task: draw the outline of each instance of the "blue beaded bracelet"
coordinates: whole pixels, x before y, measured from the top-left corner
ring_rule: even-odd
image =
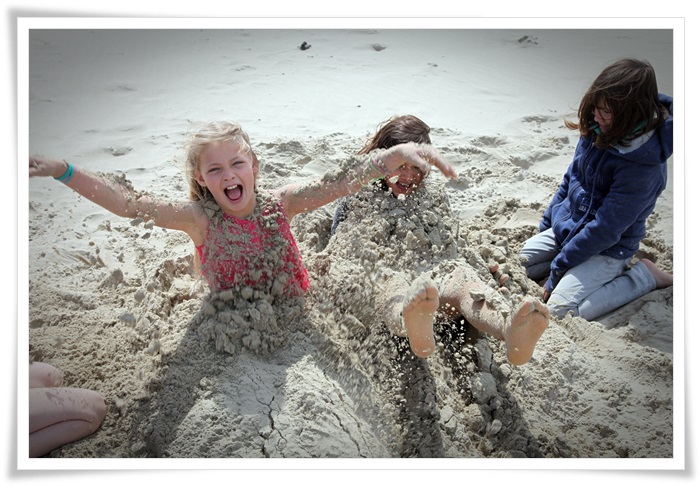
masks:
[[[69,182],[72,178],[74,174],[74,168],[73,164],[69,163],[67,163],[67,168],[63,175],[59,177],[54,177],[54,179],[59,181],[65,184]]]

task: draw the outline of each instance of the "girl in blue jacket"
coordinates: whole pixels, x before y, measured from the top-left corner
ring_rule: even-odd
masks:
[[[540,232],[525,243],[521,255],[529,277],[537,281],[547,278],[544,288],[544,299],[553,315],[562,316],[570,312],[588,320],[592,320],[656,289],[672,285],[673,277],[644,258],[629,269],[629,264],[646,232],[645,223],[666,185],[667,177],[667,161],[673,151],[673,98],[659,93],[653,68],[648,62],[634,59],[623,59],[605,68],[585,93],[578,110],[579,124],[566,120],[566,127],[580,131],[580,138],[572,161],[539,226]]]

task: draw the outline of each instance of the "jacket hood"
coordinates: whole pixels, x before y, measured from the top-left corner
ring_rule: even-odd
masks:
[[[660,94],[659,99],[669,113],[663,124],[651,133],[643,134],[634,141],[632,150],[622,148],[622,151],[616,148],[609,148],[615,155],[632,162],[650,165],[658,165],[666,162],[669,157],[673,154],[673,98],[664,94]],[[634,149],[634,144],[640,145]]]

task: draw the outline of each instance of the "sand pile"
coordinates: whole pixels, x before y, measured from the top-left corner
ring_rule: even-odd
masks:
[[[525,277],[516,255],[533,233],[569,162],[577,139],[564,125],[592,78],[612,60],[622,56],[647,57],[655,67],[662,92],[673,94],[673,34],[670,30],[558,29],[362,29],[302,30],[33,30],[28,36],[29,152],[67,159],[89,170],[116,174],[144,193],[174,199],[187,197],[181,142],[193,122],[221,119],[238,120],[249,133],[261,164],[260,189],[315,180],[355,154],[378,123],[396,114],[414,114],[430,124],[432,142],[459,174],[449,182],[434,172],[421,198],[383,201],[378,213],[344,223],[331,239],[332,205],[294,219],[292,226],[312,284],[306,299],[281,306],[252,295],[212,295],[194,273],[192,241],[184,234],[155,227],[146,220],[123,220],[88,202],[54,180],[30,179],[25,209],[28,247],[28,316],[20,320],[19,359],[49,362],[64,371],[64,384],[95,389],[106,397],[109,411],[98,433],[53,452],[52,458],[232,457],[329,458],[447,457],[464,459],[514,457],[674,458],[674,393],[682,383],[674,382],[674,287],[656,291],[592,323],[569,317],[550,323],[527,366],[508,365],[502,344],[461,322],[438,322],[438,351],[428,359],[415,359],[404,340],[391,336],[377,313],[374,288],[397,273],[439,275],[454,264],[470,264],[506,309],[524,296],[540,296],[541,288]],[[648,232],[639,253],[667,271],[674,268],[673,158],[667,187],[648,223]],[[498,262],[496,275],[487,268]]]
[[[192,271],[192,247],[187,237],[114,218],[95,209],[80,231],[52,226],[53,212],[49,204],[34,201],[30,222],[31,243],[35,245],[49,237],[58,242],[46,246],[31,264],[30,313],[30,356],[66,368],[66,380],[75,385],[96,389],[106,395],[111,409],[99,433],[52,453],[57,457],[668,457],[672,455],[672,289],[655,292],[596,323],[569,317],[551,324],[529,364],[520,368],[507,364],[500,341],[476,334],[465,322],[439,322],[437,353],[426,361],[414,357],[404,340],[391,335],[377,315],[373,289],[399,268],[414,276],[426,271],[438,274],[461,261],[473,266],[501,299],[513,302],[527,294],[537,294],[539,286],[526,278],[517,258],[519,247],[532,232],[544,205],[499,197],[476,216],[458,221],[448,203],[471,190],[489,192],[513,179],[532,186],[556,186],[554,178],[530,174],[506,160],[493,161],[470,146],[446,151],[455,161],[466,152],[474,168],[447,185],[435,173],[417,196],[398,201],[366,188],[366,202],[385,196],[380,210],[359,222],[353,212],[330,239],[331,207],[297,217],[292,225],[313,283],[302,314],[293,305],[278,307],[232,295],[211,297]],[[278,339],[262,353],[243,331],[221,333],[221,314],[236,322],[275,321],[276,331],[262,330],[259,335]],[[268,187],[292,174],[286,161],[271,157],[289,139],[260,145]],[[673,263],[664,243],[652,231],[644,246],[645,255],[668,269]],[[296,144],[296,156],[310,157],[324,139]],[[487,267],[495,261],[510,278],[501,289]],[[378,244],[390,239],[389,251]],[[332,167],[333,159],[316,161]],[[439,209],[425,212],[426,203]],[[358,214],[369,214],[361,205]]]

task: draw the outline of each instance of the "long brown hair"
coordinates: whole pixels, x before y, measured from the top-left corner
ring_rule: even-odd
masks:
[[[431,128],[424,122],[412,114],[393,117],[381,123],[376,132],[365,144],[358,154],[369,154],[372,150],[379,149],[387,149],[399,144],[411,142],[431,144],[429,133]]]
[[[632,139],[661,125],[667,115],[667,111],[660,102],[655,72],[650,63],[643,60],[624,58],[606,67],[593,82],[583,97],[578,110],[578,124],[565,119],[565,123],[568,128],[578,130],[582,136],[594,135],[597,147],[606,148],[616,144],[628,146]],[[595,131],[594,110],[599,104],[605,105],[612,114],[612,123],[609,130],[599,133]]]

